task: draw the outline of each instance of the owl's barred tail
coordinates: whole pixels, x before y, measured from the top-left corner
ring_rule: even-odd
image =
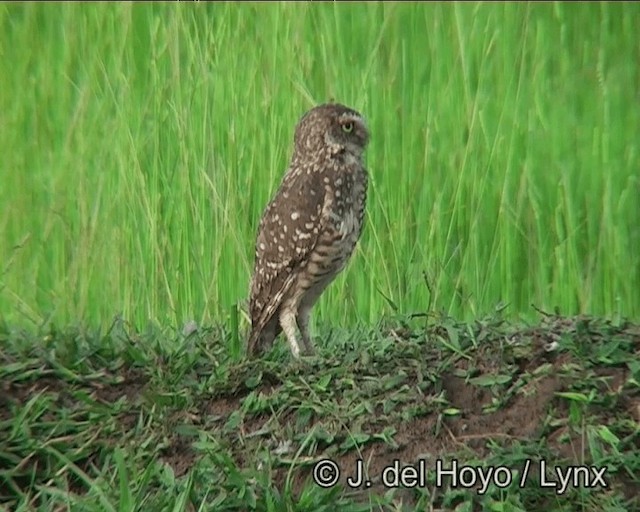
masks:
[[[257,354],[260,344],[258,343],[260,338],[261,330],[253,328],[252,329],[247,340],[247,354],[249,357],[253,357]]]
[[[280,326],[276,325],[272,333],[270,329],[266,329],[270,332],[265,332],[267,325],[271,320],[278,309],[284,296],[288,291],[295,279],[296,275],[295,272],[288,276],[280,288],[278,292],[273,295],[267,305],[262,311],[256,322],[253,324],[252,329],[247,341],[247,355],[254,356],[259,351],[271,345],[281,330]]]
[[[269,327],[260,329],[256,327],[252,329],[247,341],[247,355],[252,358],[268,349],[282,330],[279,326],[275,326],[275,329]]]

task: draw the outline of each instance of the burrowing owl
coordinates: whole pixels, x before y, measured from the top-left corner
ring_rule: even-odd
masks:
[[[294,357],[298,358],[301,353],[312,354],[313,350],[309,333],[309,317],[311,309],[323,291],[345,266],[354,249],[362,231],[368,179],[363,163],[363,153],[369,141],[369,133],[363,117],[354,110],[339,104],[325,104],[312,109],[301,118],[295,130],[293,155],[288,169],[276,194],[264,211],[258,230],[255,263],[250,292],[250,311],[252,326],[248,341],[248,354],[254,355],[261,350],[269,347],[280,332],[284,331]],[[302,348],[297,337],[296,324],[302,335]]]

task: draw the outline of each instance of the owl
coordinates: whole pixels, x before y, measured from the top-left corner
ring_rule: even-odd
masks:
[[[255,264],[251,281],[249,307],[252,326],[247,343],[248,355],[253,356],[270,346],[283,330],[294,358],[315,353],[309,331],[310,312],[324,290],[344,268],[353,252],[362,231],[366,202],[368,175],[363,162],[363,155],[370,136],[365,120],[357,111],[341,104],[331,103],[314,107],[300,119],[295,130],[293,152],[289,166],[276,193],[265,209],[259,225],[255,249]]]

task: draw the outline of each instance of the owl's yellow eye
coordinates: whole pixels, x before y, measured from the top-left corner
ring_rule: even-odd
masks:
[[[354,128],[353,122],[347,122],[343,124],[342,125],[342,130],[346,133],[351,133],[353,130],[353,126]]]

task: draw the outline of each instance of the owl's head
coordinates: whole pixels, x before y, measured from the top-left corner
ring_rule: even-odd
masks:
[[[351,108],[335,103],[319,105],[307,112],[301,119],[296,128],[294,140],[297,156],[314,155],[320,152],[326,152],[330,155],[341,153],[346,153],[359,159],[367,146],[369,139],[369,131],[361,114]]]

